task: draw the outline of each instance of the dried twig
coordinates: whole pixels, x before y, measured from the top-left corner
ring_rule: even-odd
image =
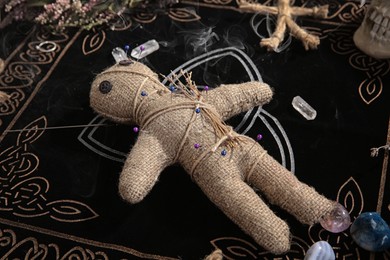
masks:
[[[385,152],[386,150],[390,151],[390,145],[384,145],[376,148],[372,148],[370,149],[371,151],[371,157],[377,157],[379,153],[379,152],[382,148]]]

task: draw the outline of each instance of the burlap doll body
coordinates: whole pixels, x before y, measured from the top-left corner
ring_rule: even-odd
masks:
[[[335,204],[319,194],[312,188],[298,181],[296,177],[277,162],[254,140],[234,132],[231,127],[225,125],[223,121],[239,113],[269,102],[273,96],[269,85],[258,82],[249,82],[240,84],[224,85],[202,94],[194,89],[169,89],[160,83],[156,74],[139,62],[116,64],[98,75],[92,85],[90,96],[92,108],[102,115],[116,122],[138,124],[140,128],[138,139],[128,156],[120,176],[119,191],[122,198],[131,203],[138,203],[149,193],[164,168],[178,162],[191,176],[212,202],[218,206],[224,213],[247,233],[253,237],[258,244],[275,253],[285,253],[290,247],[290,233],[287,224],[275,215],[248,184],[255,186],[265,195],[270,202],[286,210],[303,223],[310,224],[317,222],[324,215],[332,211]]]

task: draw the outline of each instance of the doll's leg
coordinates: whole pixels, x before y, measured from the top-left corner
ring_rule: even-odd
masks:
[[[304,224],[312,224],[318,222],[320,218],[331,211],[335,207],[335,202],[328,199],[318,193],[311,187],[299,181],[294,174],[289,171],[280,164],[273,158],[267,154],[261,146],[257,145],[251,149],[253,152],[249,153],[251,158],[247,160],[253,163],[246,169],[247,173],[247,182],[261,190],[271,203],[275,204],[286,210]]]
[[[227,174],[221,170],[221,172],[208,172],[194,177],[195,180],[210,200],[220,208],[227,216],[249,235],[253,237],[258,244],[274,253],[283,253],[289,250],[290,246],[290,234],[289,229],[286,223],[275,215],[261,199],[239,176],[237,171],[237,177],[232,177],[232,174]]]

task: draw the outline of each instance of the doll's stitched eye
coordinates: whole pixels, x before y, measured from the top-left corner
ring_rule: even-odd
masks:
[[[106,94],[110,92],[112,88],[112,84],[108,81],[102,81],[99,86],[99,91],[104,94]]]

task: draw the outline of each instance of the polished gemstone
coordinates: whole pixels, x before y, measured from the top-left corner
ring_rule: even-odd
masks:
[[[350,232],[353,239],[359,246],[369,251],[377,252],[386,250],[390,248],[390,230],[388,225],[377,212],[366,212],[359,215],[353,223],[350,229]]]
[[[324,241],[318,241],[310,247],[305,256],[304,260],[335,260],[335,254],[331,246],[328,242]]]
[[[336,207],[334,209],[330,214],[326,215],[321,218],[320,223],[322,227],[330,232],[335,233],[339,233],[345,231],[349,227],[351,223],[350,216],[348,212],[341,204],[337,203]]]

